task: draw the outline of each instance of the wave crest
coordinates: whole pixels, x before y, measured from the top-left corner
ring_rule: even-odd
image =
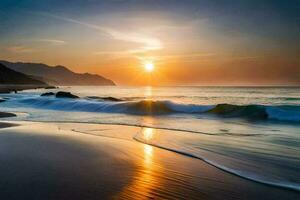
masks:
[[[259,120],[271,119],[274,120],[300,122],[300,106],[280,106],[258,105],[240,105],[226,104],[208,105],[186,104],[177,103],[170,101],[148,100],[120,102],[106,101],[98,101],[82,99],[57,99],[53,97],[39,97],[37,98],[28,98],[17,101],[28,106],[49,109],[71,111],[97,112],[118,113],[122,113],[140,115],[151,115],[174,114],[203,114],[216,115],[222,117],[238,117]]]

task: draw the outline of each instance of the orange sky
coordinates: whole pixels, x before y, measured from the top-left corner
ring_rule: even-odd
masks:
[[[87,72],[99,74],[111,79],[121,85],[267,85],[300,85],[300,60],[298,55],[300,48],[298,40],[299,27],[293,21],[295,11],[291,5],[288,10],[284,10],[282,5],[264,4],[260,5],[259,1],[254,4],[239,3],[229,6],[225,4],[215,4],[211,1],[188,1],[184,4],[179,0],[170,5],[158,0],[154,3],[149,4],[145,1],[133,4],[118,2],[92,2],[81,4],[71,3],[63,1],[46,1],[42,4],[37,2],[30,5],[19,2],[12,4],[0,4],[0,29],[6,31],[0,31],[0,59],[12,61],[37,62],[52,65],[63,65],[77,72]],[[154,72],[146,73],[144,69],[144,62],[152,62],[155,66]]]

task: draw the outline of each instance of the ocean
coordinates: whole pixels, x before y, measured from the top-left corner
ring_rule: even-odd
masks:
[[[15,120],[51,122],[67,122],[125,125],[143,127],[142,131],[134,135],[133,140],[151,145],[186,156],[204,161],[226,172],[254,181],[274,186],[300,191],[300,88],[294,87],[149,87],[133,87],[109,86],[105,87],[87,86],[65,87],[57,89],[47,89],[28,90],[13,94],[0,94],[0,98],[6,100],[0,103],[1,111],[15,112],[19,116],[7,120]],[[80,97],[76,99],[58,98],[51,96],[39,96],[45,92],[55,92],[58,91],[67,91]]]

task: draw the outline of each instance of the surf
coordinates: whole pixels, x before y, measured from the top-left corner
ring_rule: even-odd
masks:
[[[73,99],[49,97],[26,97],[7,100],[4,104],[12,101],[22,106],[46,109],[68,111],[74,111],[91,112],[120,113],[136,115],[159,115],[182,114],[205,115],[229,118],[244,118],[254,120],[273,120],[291,122],[300,122],[300,105],[255,105],[257,104],[249,105],[219,104],[213,105],[190,104],[174,102],[170,100],[150,100],[126,101],[118,100],[117,102],[114,97],[109,98],[85,99]]]

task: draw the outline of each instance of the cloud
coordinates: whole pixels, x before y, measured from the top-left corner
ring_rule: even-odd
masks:
[[[8,47],[7,50],[14,53],[29,53],[34,51],[33,49],[25,47],[26,46],[10,46],[12,47]]]
[[[161,41],[156,38],[148,37],[142,34],[136,33],[132,33],[122,32],[110,29],[106,29],[106,31],[113,39],[118,40],[142,44],[142,46],[138,48],[126,50],[124,51],[100,51],[94,52],[94,54],[99,55],[109,55],[107,54],[118,56],[116,55],[122,56],[132,54],[144,53],[150,51],[159,50],[163,48]]]
[[[66,44],[66,42],[62,40],[52,39],[35,39],[37,40],[33,40],[37,42],[41,42],[48,43],[54,45],[62,45]]]
[[[178,58],[184,58],[199,57],[203,58],[204,57],[212,57],[218,55],[215,53],[193,53],[189,54],[177,54],[163,55],[159,57],[166,59],[171,58],[169,59]]]
[[[141,33],[135,32],[124,32],[114,29],[108,27],[95,25],[96,24],[87,23],[77,20],[69,18],[63,17],[58,16],[43,12],[38,14],[42,14],[41,15],[61,20],[72,23],[78,24],[86,27],[92,29],[100,31],[113,39],[118,40],[130,42],[137,43],[142,45],[142,47],[125,51],[125,53],[132,53],[130,54],[145,52],[154,50],[158,50],[163,48],[163,44],[162,43],[158,38],[152,37]]]
[[[203,61],[201,62],[208,60],[215,59],[218,54],[214,53],[209,53],[209,52],[207,53],[200,53],[182,54],[171,54],[161,55],[155,56],[158,63],[159,62],[168,63],[177,62],[179,59],[180,61],[181,62],[198,62]]]
[[[129,53],[133,53],[144,52],[152,50],[158,50],[163,48],[163,46],[160,40],[156,38],[150,37],[143,34],[131,32],[122,32],[110,29],[106,29],[106,32],[111,35],[114,39],[120,40],[137,43],[143,44],[144,46],[140,48],[133,50],[129,51]]]

